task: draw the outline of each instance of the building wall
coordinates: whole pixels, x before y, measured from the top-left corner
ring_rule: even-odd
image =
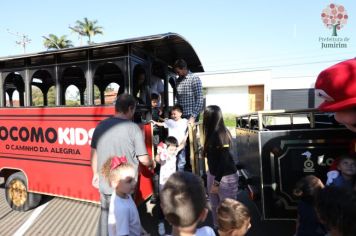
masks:
[[[219,105],[222,109],[223,113],[242,114],[249,113],[249,100],[248,87],[254,85],[264,85],[264,110],[271,110],[271,97],[272,92],[283,92],[288,100],[292,101],[296,104],[294,99],[301,99],[297,101],[301,103],[304,98],[296,96],[295,90],[305,90],[307,91],[314,88],[316,77],[311,76],[299,77],[288,77],[272,78],[272,72],[269,70],[263,70],[259,71],[244,71],[234,72],[212,73],[204,73],[198,74],[202,81],[203,87],[206,92],[206,105]],[[321,103],[315,98],[315,105]]]
[[[304,77],[294,77],[272,78],[271,81],[270,89],[273,90],[279,90],[284,89],[282,90],[291,89],[305,89],[314,88],[316,77],[311,76],[308,76]]]
[[[271,72],[268,70],[263,70],[261,71],[245,71],[235,72],[213,73],[204,73],[198,74],[202,81],[203,87],[206,91],[206,105],[219,105],[222,109],[223,113],[240,114],[245,114],[249,112],[249,101],[248,86],[255,85],[264,85],[264,109],[270,109],[270,90],[269,86],[271,78]]]
[[[206,106],[211,105],[217,105],[221,108],[223,113],[239,114],[243,114],[247,113],[248,109],[248,86],[236,86],[232,87],[211,87],[207,88],[206,93]]]

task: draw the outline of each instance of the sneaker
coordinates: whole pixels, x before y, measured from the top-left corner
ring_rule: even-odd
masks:
[[[159,222],[158,227],[158,234],[161,236],[165,235],[165,227],[164,222]]]

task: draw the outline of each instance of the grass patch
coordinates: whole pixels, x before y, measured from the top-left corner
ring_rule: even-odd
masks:
[[[232,114],[223,114],[224,120],[224,122],[225,126],[230,127],[234,127],[235,129],[236,125],[236,115]]]

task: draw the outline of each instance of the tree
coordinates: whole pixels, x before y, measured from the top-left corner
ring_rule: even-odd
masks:
[[[36,86],[33,86],[32,84],[32,105],[35,106],[42,106],[44,105],[43,98],[43,94],[41,90]]]
[[[73,47],[72,41],[67,39],[67,35],[63,35],[59,37],[53,34],[49,34],[47,38],[47,36],[43,36],[44,40],[44,46],[48,49],[46,50],[53,49],[57,49],[68,48]]]
[[[91,41],[94,36],[98,34],[103,34],[103,27],[97,25],[98,21],[97,20],[91,21],[86,17],[85,17],[83,21],[78,20],[76,21],[76,25],[73,27],[68,27],[74,32],[79,34],[79,36],[83,36],[88,37],[88,44],[92,44],[93,42]]]
[[[343,6],[341,5],[334,4],[332,3],[327,6],[323,11],[321,15],[322,20],[324,24],[327,28],[331,28],[333,29],[332,36],[337,36],[337,30],[339,30],[345,25],[346,25],[348,18],[347,12]]]

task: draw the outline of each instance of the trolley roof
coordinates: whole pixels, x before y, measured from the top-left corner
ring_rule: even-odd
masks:
[[[142,49],[151,53],[158,58],[166,62],[171,66],[172,66],[175,60],[181,58],[186,60],[190,70],[193,72],[204,72],[204,70],[200,60],[190,43],[178,34],[174,33],[167,33],[161,34],[154,35],[120,40],[102,43],[96,43],[91,45],[85,46],[62,49],[45,51],[36,53],[17,55],[5,57],[0,57],[0,62],[11,60],[45,56],[51,54],[63,54],[68,52],[81,54],[84,51],[94,49],[122,45],[131,45]]]

